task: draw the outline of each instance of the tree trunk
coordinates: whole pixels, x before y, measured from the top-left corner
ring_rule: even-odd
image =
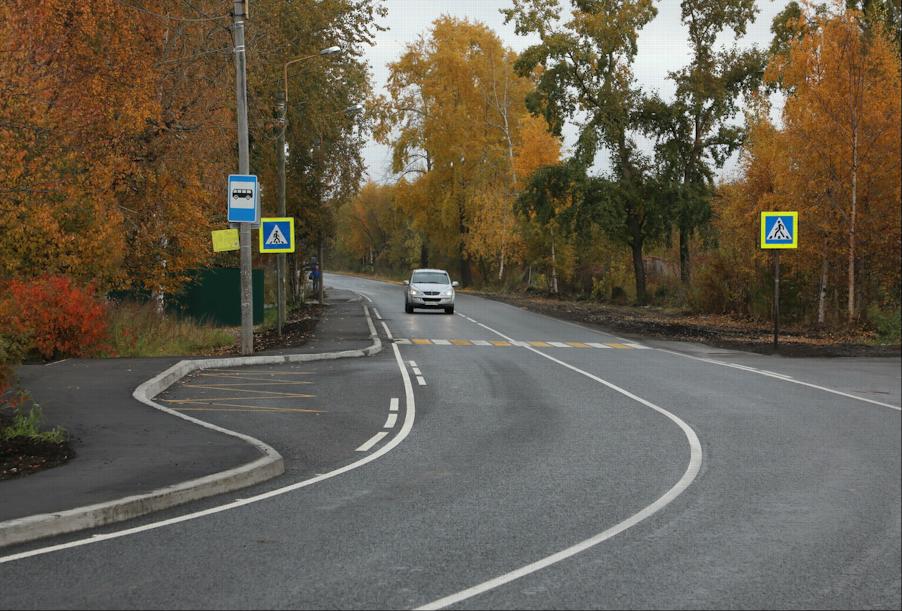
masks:
[[[425,238],[424,236],[420,248],[420,268],[429,268],[429,254],[428,245]]]
[[[828,271],[828,259],[826,253],[823,255],[818,295],[818,316],[817,323],[819,327],[823,327],[825,324],[825,304],[827,291]]]
[[[847,304],[848,312],[848,323],[853,323],[855,319],[855,243],[857,200],[858,139],[857,126],[853,127],[852,144],[852,161],[851,184],[851,212],[849,218],[849,242],[848,265],[848,300]]]
[[[555,240],[553,230],[550,235],[551,235],[551,247],[552,269],[552,293],[557,295],[559,291],[558,283],[557,268],[556,257],[555,244]]]
[[[500,255],[500,261],[498,277],[499,282],[503,281],[504,270],[505,260],[505,252],[503,246]]]
[[[643,305],[647,302],[646,287],[646,279],[642,254],[642,239],[635,236],[631,247],[633,260],[636,290],[636,300],[639,305]]]
[[[680,267],[680,274],[682,283],[688,286],[690,281],[690,255],[689,244],[691,232],[688,228],[681,225],[679,232],[679,245]]]

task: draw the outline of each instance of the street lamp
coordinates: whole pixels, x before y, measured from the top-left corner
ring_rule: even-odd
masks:
[[[285,62],[283,66],[283,92],[278,96],[277,105],[279,116],[280,133],[277,148],[279,183],[279,198],[278,211],[280,217],[286,217],[286,186],[285,165],[287,154],[287,145],[285,141],[287,122],[288,80],[288,66],[318,56],[333,56],[341,53],[342,49],[336,45],[322,49],[317,53],[304,56]],[[281,338],[286,320],[286,305],[285,274],[286,262],[285,253],[278,253],[277,258],[277,323],[278,333]]]

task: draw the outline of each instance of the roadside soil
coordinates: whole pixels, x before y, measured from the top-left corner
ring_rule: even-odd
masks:
[[[589,301],[571,301],[540,296],[467,291],[471,293],[558,318],[590,325],[636,339],[647,338],[700,342],[722,348],[773,354],[773,323],[733,318],[725,315],[693,315],[652,306],[626,306],[606,304]],[[879,345],[875,333],[866,331],[840,332],[795,326],[781,328],[777,353],[786,356],[808,357],[813,356],[833,357],[846,356],[900,356],[900,345]]]
[[[323,306],[316,304],[309,304],[300,309],[289,312],[286,323],[283,327],[283,336],[279,337],[277,327],[254,331],[254,353],[276,348],[289,348],[302,346],[307,342],[315,329],[323,310]],[[240,347],[237,342],[240,335],[240,326],[232,329],[237,340],[233,345],[206,353],[202,356],[235,356],[240,355]]]
[[[75,454],[68,442],[52,443],[19,436],[8,439],[0,439],[0,481],[26,475],[63,464],[72,458]],[[0,411],[0,430],[12,423],[12,414],[5,411]]]

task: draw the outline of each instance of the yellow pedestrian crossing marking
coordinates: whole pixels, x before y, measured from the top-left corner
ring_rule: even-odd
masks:
[[[637,343],[629,342],[613,342],[603,343],[593,342],[537,340],[523,341],[485,340],[457,339],[394,338],[395,343],[403,345],[434,346],[463,346],[478,347],[482,346],[497,347],[509,347],[513,346],[522,347],[546,348],[607,349],[613,348],[618,349],[648,349],[648,347]]]

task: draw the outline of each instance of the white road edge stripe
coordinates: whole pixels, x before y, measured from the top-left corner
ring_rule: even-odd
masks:
[[[380,321],[380,322],[384,329],[387,337],[388,339],[392,340],[394,339],[387,325],[384,321]]]
[[[692,428],[677,416],[658,406],[598,377],[532,348],[528,345],[526,349],[600,383],[662,414],[678,425],[687,438],[690,448],[690,459],[686,470],[678,482],[662,496],[653,503],[625,520],[594,536],[568,548],[520,568],[462,591],[417,608],[425,610],[440,609],[481,594],[578,554],[613,537],[644,520],[663,508],[688,488],[698,474],[702,461],[702,450],[698,437]],[[511,339],[499,332],[481,323],[477,324],[511,342]]]
[[[750,367],[706,358],[693,356],[670,350],[661,348],[656,348],[656,350],[677,356],[721,366],[737,369],[769,377],[787,382],[809,387],[852,399],[885,407],[898,411],[902,411],[902,407],[854,395],[826,387],[798,380],[784,374],[762,370],[755,369]]]
[[[321,475],[251,497],[233,501],[223,505],[124,530],[100,534],[62,544],[40,548],[16,554],[0,557],[0,564],[127,536],[238,508],[297,490],[337,476],[358,468],[383,456],[399,445],[411,432],[415,418],[415,404],[412,383],[397,346],[392,345],[405,387],[406,409],[404,420],[400,431],[387,443],[376,451],[348,465]]]
[[[375,315],[378,320],[382,320],[382,317],[380,313],[377,308],[373,307],[373,311]]]
[[[381,431],[377,433],[370,439],[362,445],[355,450],[358,452],[367,452],[375,445],[388,435],[388,432],[385,431]]]

